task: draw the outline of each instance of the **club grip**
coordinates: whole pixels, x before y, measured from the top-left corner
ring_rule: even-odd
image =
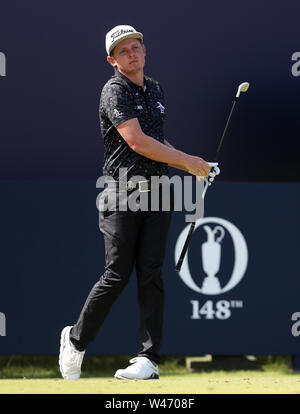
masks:
[[[179,259],[175,268],[176,273],[177,272],[180,272],[183,261],[187,250],[190,243],[191,238],[195,227],[195,222],[192,222],[189,232],[184,245]]]

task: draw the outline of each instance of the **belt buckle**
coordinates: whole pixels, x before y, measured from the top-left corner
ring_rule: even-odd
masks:
[[[126,189],[129,191],[131,191],[136,188],[136,186],[134,182],[130,180],[129,180],[126,185]]]
[[[140,181],[139,180],[138,185],[139,192],[143,193],[144,192],[150,192],[150,190],[148,187],[146,190],[142,190],[141,185],[141,183],[147,183],[150,181],[148,180],[142,180],[144,181]]]

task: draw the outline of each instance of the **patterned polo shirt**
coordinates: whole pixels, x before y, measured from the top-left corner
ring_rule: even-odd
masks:
[[[127,168],[127,177],[128,179],[134,175],[140,175],[148,179],[152,176],[168,175],[169,169],[167,164],[151,160],[133,151],[119,133],[116,127],[120,124],[130,119],[137,118],[144,133],[164,144],[164,136],[163,127],[165,115],[165,101],[163,91],[159,83],[146,75],[144,79],[145,90],[130,80],[125,76],[116,70],[114,74],[104,86],[101,94],[99,110],[101,131],[104,144],[104,151],[103,174],[111,177],[117,180],[119,177],[119,168]]]

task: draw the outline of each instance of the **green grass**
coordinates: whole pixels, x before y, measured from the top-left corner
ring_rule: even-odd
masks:
[[[0,356],[0,379],[29,379],[61,378],[58,362],[58,356]],[[118,368],[125,368],[129,363],[130,356],[94,356],[86,355],[83,362],[82,369],[82,378],[99,377],[112,377]],[[184,357],[163,357],[159,372],[163,373],[174,374],[174,373],[181,374],[186,372]]]
[[[248,365],[240,361],[222,359],[210,362],[201,361],[194,365],[199,371],[187,371],[184,357],[163,357],[160,366],[160,381],[120,381],[113,377],[115,370],[128,365],[129,356],[99,357],[86,355],[82,368],[82,377],[80,381],[65,381],[61,379],[56,357],[12,356],[8,357],[0,356],[0,394],[18,393],[47,394],[147,394],[224,394],[228,393],[235,394],[241,393],[246,394],[286,394],[300,393],[300,372],[292,372],[289,357],[258,357]]]

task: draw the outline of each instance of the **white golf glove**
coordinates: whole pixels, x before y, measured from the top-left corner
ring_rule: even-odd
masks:
[[[220,168],[218,167],[218,163],[212,162],[208,162],[209,166],[210,164],[211,169],[209,173],[207,178],[208,186],[210,186],[214,180],[215,177],[220,174]]]

